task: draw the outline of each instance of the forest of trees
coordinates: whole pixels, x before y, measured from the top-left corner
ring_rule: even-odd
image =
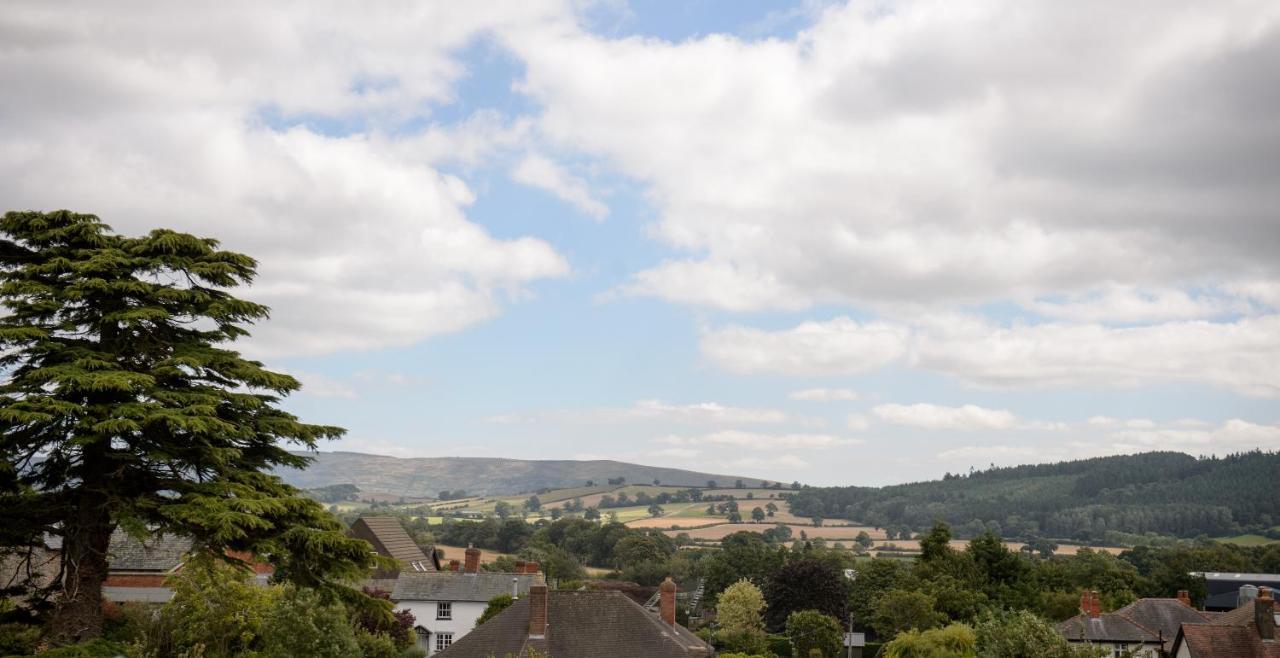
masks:
[[[876,488],[864,487],[805,488],[791,497],[791,511],[798,515],[838,518],[881,527],[906,527],[920,532],[939,519],[951,523],[959,537],[971,537],[988,530],[1011,538],[1026,539],[1039,537],[1104,542],[1118,533],[1167,535],[1176,537],[1221,536],[1251,532],[1276,535],[1280,516],[1280,454],[1256,451],[1222,457],[1197,458],[1177,452],[1159,452],[1048,464],[989,469],[932,481]]]

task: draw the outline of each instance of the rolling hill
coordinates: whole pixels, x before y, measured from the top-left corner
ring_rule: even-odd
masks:
[[[704,486],[709,479],[728,485],[738,478],[731,476],[633,464],[607,460],[576,461],[572,460],[525,460],[465,457],[401,458],[350,452],[303,453],[314,460],[305,470],[283,468],[276,471],[287,482],[300,488],[311,489],[336,484],[354,484],[364,492],[433,498],[441,490],[464,490],[473,495],[514,494],[548,488],[579,486],[589,480],[604,483],[612,478],[626,478],[626,482],[645,483],[660,480],[663,484],[681,486]]]
[[[971,536],[988,528],[1009,537],[1046,537],[1106,542],[1118,533],[1137,534],[1153,533],[1181,537],[1238,535],[1242,532],[1268,532],[1280,519],[1280,454],[1257,451],[1223,457],[1197,457],[1175,452],[1157,452],[985,470],[932,481],[882,487],[805,488],[790,500],[792,512],[804,516],[824,516],[885,527],[897,526],[920,531],[939,519],[950,522],[960,536]]]

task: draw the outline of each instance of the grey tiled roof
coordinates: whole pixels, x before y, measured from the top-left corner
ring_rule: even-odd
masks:
[[[1166,649],[1171,649],[1179,627],[1184,623],[1202,624],[1211,621],[1208,616],[1174,598],[1144,598],[1136,601],[1116,611],[1116,612],[1162,638]]]
[[[712,655],[711,648],[698,637],[683,627],[666,625],[659,618],[619,592],[607,591],[570,591],[554,590],[548,592],[548,623],[544,638],[529,639],[529,602],[527,598],[520,600],[437,655],[441,658],[487,658],[497,656],[528,657],[530,648],[555,658],[689,658]]]
[[[109,570],[114,572],[125,571],[144,571],[167,572],[182,564],[184,557],[192,549],[192,542],[190,538],[168,535],[162,535],[149,538],[144,543],[120,530],[116,530],[112,535],[108,551]]]
[[[1097,641],[1143,643],[1158,643],[1159,639],[1156,634],[1120,615],[1113,613],[1105,613],[1096,618],[1090,618],[1086,615],[1082,614],[1058,624],[1058,631],[1069,641]]]
[[[513,590],[513,579],[517,582],[519,594],[524,596],[532,584],[543,581],[541,574],[520,574],[485,572],[471,573],[446,571],[442,572],[416,572],[402,571],[398,576],[392,595],[393,601],[468,601],[485,602],[501,594],[511,594]]]

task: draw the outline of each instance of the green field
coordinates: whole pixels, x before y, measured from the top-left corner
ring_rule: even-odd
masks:
[[[1261,535],[1253,534],[1246,534],[1233,537],[1221,538],[1217,541],[1243,546],[1261,546],[1276,543],[1280,543],[1280,540],[1272,539]]]

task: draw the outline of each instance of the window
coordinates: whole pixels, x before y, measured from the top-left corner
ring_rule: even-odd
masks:
[[[437,633],[435,637],[436,637],[435,649],[437,652],[445,649],[452,644],[453,633]]]
[[[439,602],[437,605],[437,613],[436,620],[452,620],[451,607],[451,602]]]

